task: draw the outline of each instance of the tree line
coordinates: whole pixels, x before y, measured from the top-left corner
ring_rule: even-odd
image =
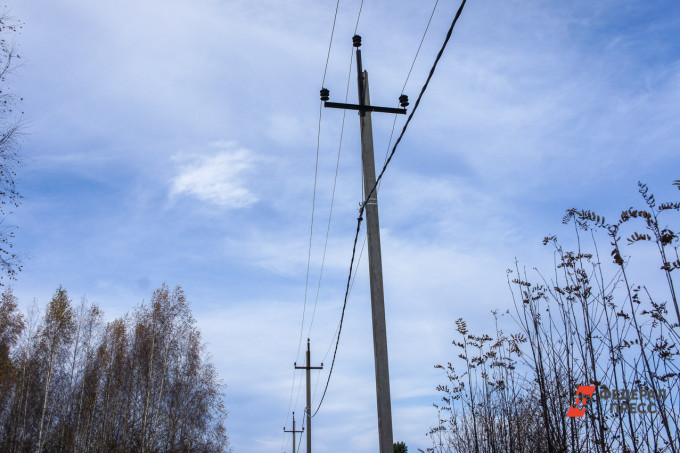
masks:
[[[576,249],[564,250],[554,235],[543,240],[554,252],[555,266],[546,273],[536,269],[530,272],[516,264],[508,273],[508,283],[514,304],[511,310],[493,312],[495,327],[490,333],[472,334],[463,318],[455,322],[453,345],[458,352],[457,359],[436,367],[445,374],[445,382],[437,388],[442,397],[435,405],[440,421],[428,432],[433,446],[426,450],[439,453],[524,452],[678,452],[680,448],[680,371],[679,363],[680,320],[674,271],[680,269],[678,234],[663,222],[677,220],[680,203],[658,203],[645,184],[640,183],[638,188],[645,205],[642,209],[627,208],[612,223],[594,212],[573,209],[567,210],[562,222],[574,228]],[[643,269],[632,257],[632,252],[645,244],[656,253],[651,269]],[[592,397],[576,394],[580,386],[595,387]],[[660,272],[660,278],[649,286],[638,282]],[[598,239],[602,232],[607,236],[608,259]],[[578,416],[566,417],[571,407]],[[502,327],[511,324],[507,333]]]
[[[100,308],[84,299],[77,305],[73,304],[65,289],[58,288],[42,314],[34,306],[25,317],[18,309],[18,303],[10,288],[6,288],[0,299],[0,451],[22,452],[185,451],[223,452],[230,450],[225,427],[226,412],[223,404],[224,388],[209,360],[183,290],[178,286],[172,290],[165,285],[153,292],[150,302],[136,307],[131,314],[106,322]]]
[[[3,10],[0,14],[0,218],[0,280],[6,277],[12,280],[22,268],[20,257],[13,249],[15,227],[5,224],[6,219],[20,203],[22,197],[19,193],[16,186],[16,169],[21,163],[20,158],[20,141],[23,131],[22,112],[18,112],[18,106],[23,99],[15,95],[9,86],[9,79],[21,59],[15,48],[14,36],[19,33],[22,27],[22,23],[11,17]]]
[[[149,304],[139,306],[131,313],[109,322],[105,321],[102,310],[84,299],[77,305],[73,304],[65,289],[58,288],[42,314],[35,306],[26,316],[19,311],[18,302],[11,289],[0,282],[4,290],[0,296],[0,452],[120,452],[229,451],[229,446],[225,426],[226,412],[223,404],[224,388],[208,358],[185,295],[179,286],[172,290],[164,285],[155,291]],[[13,93],[7,83],[21,58],[15,47],[15,39],[23,23],[7,15],[5,10],[0,13],[0,217],[6,218],[22,200],[15,183],[23,125],[17,107],[23,99]],[[0,279],[14,279],[21,268],[20,256],[13,250],[14,228],[0,222]]]

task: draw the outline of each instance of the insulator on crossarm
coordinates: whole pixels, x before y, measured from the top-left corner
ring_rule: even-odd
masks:
[[[408,106],[409,104],[408,100],[408,96],[402,94],[399,98],[400,105],[404,108]]]
[[[361,36],[357,35],[352,36],[353,46],[358,48],[359,47],[361,46]]]
[[[321,100],[324,101],[328,101],[329,99],[329,90],[325,88],[322,88],[320,91]]]

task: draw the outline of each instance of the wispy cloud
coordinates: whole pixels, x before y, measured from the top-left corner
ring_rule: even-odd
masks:
[[[200,200],[225,208],[241,208],[249,206],[258,201],[258,197],[246,187],[245,175],[252,167],[256,159],[253,152],[245,148],[238,147],[232,142],[216,142],[210,144],[210,147],[218,150],[208,155],[175,156],[177,160],[182,161],[178,175],[174,177],[170,193],[171,197],[183,194],[194,196]]]
[[[356,113],[347,112],[337,181],[335,173],[343,113],[323,109],[317,162],[318,99],[336,2],[270,1],[246,2],[160,0],[107,2],[14,1],[12,14],[27,23],[18,42],[25,62],[12,86],[25,98],[26,115],[31,122],[24,149],[27,159],[20,173],[24,202],[13,218],[19,226],[16,248],[30,255],[15,288],[22,301],[47,301],[58,284],[101,304],[109,318],[125,312],[163,281],[184,286],[220,375],[228,385],[229,435],[237,452],[290,451],[281,429],[293,409],[302,418],[304,391],[297,398],[302,372],[297,372],[291,408],[289,404],[298,343],[311,331],[313,362],[324,362],[315,404],[322,393],[332,357],[326,357],[342,308],[361,187],[359,126]],[[529,2],[495,1],[469,3],[420,106],[384,177],[379,194],[395,440],[404,440],[412,452],[429,444],[425,432],[438,421],[431,405],[442,376],[431,365],[450,360],[453,321],[464,316],[473,331],[488,332],[490,309],[511,307],[505,271],[514,261],[541,269],[552,264],[552,255],[539,241],[545,234],[569,235],[558,223],[564,209],[574,206],[609,216],[635,200],[635,181],[647,181],[660,199],[674,199],[677,190],[670,185],[680,167],[677,106],[680,101],[680,48],[674,33],[680,21],[680,9],[649,2],[621,6],[619,1]],[[322,409],[314,423],[317,452],[325,452],[351,445],[354,452],[377,451],[368,273],[363,224],[355,262],[357,278],[348,303],[334,374]],[[365,2],[358,30],[375,105],[391,105],[402,87],[431,10],[418,2]],[[342,100],[350,73],[349,102],[356,102],[354,65],[348,74],[348,59],[360,1],[341,3],[325,83],[335,101]],[[414,103],[458,6],[439,6],[405,90]],[[376,160],[381,169],[394,118],[373,115]],[[308,251],[314,202],[312,248]],[[225,136],[234,142],[209,142]],[[406,118],[397,118],[397,134]]]

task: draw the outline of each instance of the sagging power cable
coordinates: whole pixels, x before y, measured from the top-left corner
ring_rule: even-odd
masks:
[[[363,214],[366,206],[369,200],[375,191],[395,153],[397,148],[403,137],[412,119],[433,76],[437,66],[450,39],[453,31],[464,8],[467,0],[463,0],[454,18],[448,31],[442,46],[437,55],[426,80],[411,111],[393,148],[373,186],[361,204],[357,221],[357,226],[353,246],[349,272],[346,289],[334,353],[326,385],[320,401],[313,415],[316,416],[325,398],[333,370],[338,348],[350,286],[351,282],[357,243],[363,218]]]

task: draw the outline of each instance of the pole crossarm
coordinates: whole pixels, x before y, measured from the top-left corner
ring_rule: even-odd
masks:
[[[406,114],[408,110],[401,108],[397,108],[383,107],[367,105],[361,105],[341,103],[332,102],[324,101],[324,107],[331,108],[346,109],[353,110],[357,110],[361,112],[376,112],[385,113],[402,114]]]
[[[296,441],[295,437],[296,433],[300,433],[304,432],[304,427],[300,430],[296,430],[296,424],[294,412],[293,413],[293,422],[292,420],[293,429],[291,430],[286,430],[284,426],[283,431],[287,433],[292,433],[292,439],[293,453],[297,453],[296,445]]]
[[[321,88],[320,95],[325,107],[358,110],[360,121],[362,169],[364,190],[368,199],[361,205],[360,214],[365,210],[366,217],[371,305],[376,386],[376,397],[378,421],[379,453],[393,453],[393,433],[386,328],[379,221],[376,184],[376,177],[371,116],[371,112],[405,114],[409,96],[402,94],[399,98],[401,109],[371,106],[367,71],[363,71],[361,51],[361,36],[355,35],[352,39],[356,49],[358,105],[328,102],[330,94],[329,89]],[[362,220],[360,215],[358,222]]]
[[[310,340],[308,337],[307,342],[306,361],[305,366],[297,366],[296,361],[294,364],[295,369],[302,369],[306,370],[306,407],[305,407],[307,427],[306,439],[307,441],[307,453],[312,453],[311,440],[311,380],[310,371],[312,370],[323,369],[323,363],[317,367],[311,366],[311,361]]]
[[[323,369],[323,366],[316,367],[310,366],[295,366],[295,369],[303,369],[307,370],[318,369]]]
[[[304,432],[304,428],[301,430],[285,430],[284,428],[284,432],[289,433],[300,433]]]
[[[373,106],[369,104],[364,92],[365,89],[360,46],[361,46],[361,37],[356,34],[353,38],[353,44],[356,48],[357,72],[358,90],[359,104],[353,104],[329,102],[330,91],[323,87],[320,92],[322,101],[324,101],[324,107],[341,109],[358,110],[362,117],[368,112],[390,113],[397,114],[407,114],[405,107],[409,105],[407,96],[403,94],[399,97],[399,101],[402,108],[397,108]]]
[[[393,453],[393,436],[388,356],[381,251],[377,191],[371,193],[371,189],[376,183],[376,178],[371,113],[360,112],[361,152],[364,191],[367,195],[368,201],[365,206],[369,269],[369,275],[375,369],[379,448],[379,453]],[[363,70],[360,46],[360,37],[352,38],[356,48],[358,96],[360,105],[370,105],[368,73]],[[403,94],[400,98],[401,107],[405,107],[409,104],[407,97]]]

